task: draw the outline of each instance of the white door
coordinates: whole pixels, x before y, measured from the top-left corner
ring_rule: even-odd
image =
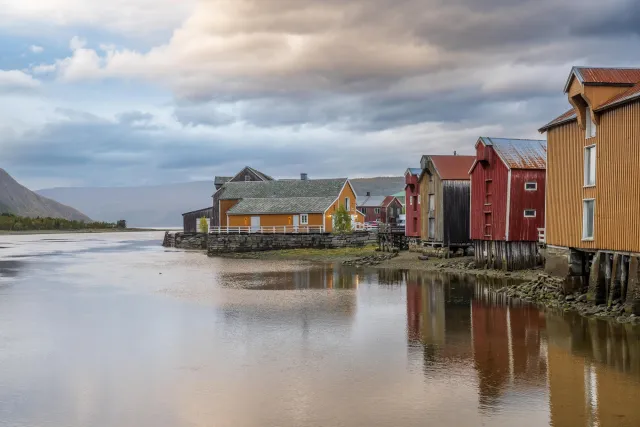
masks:
[[[251,230],[254,232],[259,231],[260,227],[260,217],[258,216],[254,217],[251,217]]]
[[[294,215],[293,218],[293,224],[294,230],[296,230],[297,231],[299,226],[300,220],[300,219],[299,215]]]

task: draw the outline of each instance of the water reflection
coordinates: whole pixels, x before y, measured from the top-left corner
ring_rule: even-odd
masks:
[[[219,279],[221,286],[247,289],[262,290],[296,290],[319,289],[354,289],[358,287],[360,280],[360,274],[356,271],[343,268],[339,265],[325,265],[318,267],[312,268],[272,271],[234,272],[221,274]]]
[[[488,413],[501,411],[513,404],[514,395],[519,397],[545,394],[549,395],[550,425],[556,427],[583,426],[640,426],[640,410],[636,404],[640,391],[640,336],[637,328],[578,316],[544,312],[535,307],[522,304],[507,304],[506,300],[491,293],[490,289],[500,285],[493,279],[407,273],[407,333],[410,346],[420,345],[424,354],[425,372],[429,376],[431,369],[451,368],[454,363],[470,361],[476,373],[479,411]]]

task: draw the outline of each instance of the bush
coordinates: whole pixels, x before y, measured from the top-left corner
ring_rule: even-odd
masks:
[[[342,234],[351,233],[352,229],[351,217],[346,209],[342,206],[340,206],[335,213],[334,215],[333,234]]]
[[[198,228],[200,233],[208,233],[208,222],[206,218],[205,217],[201,217],[199,220]]]
[[[126,220],[118,220],[116,226],[117,228],[122,229],[126,229],[127,227]]]

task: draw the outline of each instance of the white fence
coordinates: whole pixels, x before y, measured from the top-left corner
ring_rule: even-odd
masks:
[[[539,243],[546,243],[546,232],[545,228],[539,228],[538,231],[538,239]]]
[[[288,233],[301,234],[311,234],[326,233],[325,226],[305,225],[294,226],[292,225],[288,225],[286,226],[242,226],[228,227],[210,226],[210,233],[217,234],[284,234]],[[359,231],[370,230],[370,228],[361,223],[354,223],[352,226],[353,231]]]

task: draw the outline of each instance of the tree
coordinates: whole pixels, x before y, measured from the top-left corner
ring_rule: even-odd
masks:
[[[341,205],[337,210],[334,215],[333,233],[338,234],[344,234],[352,232],[352,221],[348,211]]]
[[[200,233],[204,233],[204,234],[208,233],[208,222],[206,218],[205,217],[202,217],[199,219],[199,223],[198,228]]]
[[[116,227],[120,229],[127,229],[126,220],[118,220],[117,223]]]

